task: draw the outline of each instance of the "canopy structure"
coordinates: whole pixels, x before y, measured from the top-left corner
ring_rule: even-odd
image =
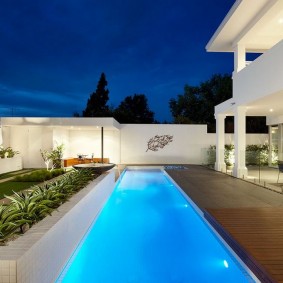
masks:
[[[271,48],[280,41],[283,39],[283,1],[279,0],[237,0],[224,19],[206,46],[206,50],[209,52],[234,52],[236,44],[245,45],[246,52],[251,52],[262,53]]]

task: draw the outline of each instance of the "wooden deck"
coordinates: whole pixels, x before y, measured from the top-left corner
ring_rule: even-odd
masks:
[[[283,207],[266,207],[264,208],[207,208],[205,211],[205,217],[254,273],[262,282],[283,282]]]

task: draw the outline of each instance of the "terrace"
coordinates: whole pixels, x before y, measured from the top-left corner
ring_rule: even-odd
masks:
[[[182,188],[186,193],[204,212],[206,218],[247,265],[258,277],[261,282],[283,282],[283,254],[282,250],[283,240],[282,220],[283,206],[283,195],[263,187],[227,175],[204,167],[187,165],[188,170],[166,170],[169,174]],[[268,174],[269,168],[267,171],[263,171],[263,175]]]

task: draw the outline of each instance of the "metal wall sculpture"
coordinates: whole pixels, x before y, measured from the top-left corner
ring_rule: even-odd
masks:
[[[159,147],[161,149],[163,148],[171,142],[173,141],[173,136],[169,135],[164,135],[158,136],[160,135],[156,135],[150,139],[147,144],[148,148],[147,148],[146,152],[149,150],[154,151],[158,151]]]

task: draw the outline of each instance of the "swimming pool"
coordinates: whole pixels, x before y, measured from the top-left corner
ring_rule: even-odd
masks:
[[[202,219],[198,213],[164,171],[155,169],[147,170],[126,170],[118,182],[112,194],[98,217],[89,230],[57,280],[57,283],[61,282],[68,283],[72,282],[123,283],[139,283],[144,282],[148,283],[199,282],[230,282],[255,282],[245,269],[236,260]]]

